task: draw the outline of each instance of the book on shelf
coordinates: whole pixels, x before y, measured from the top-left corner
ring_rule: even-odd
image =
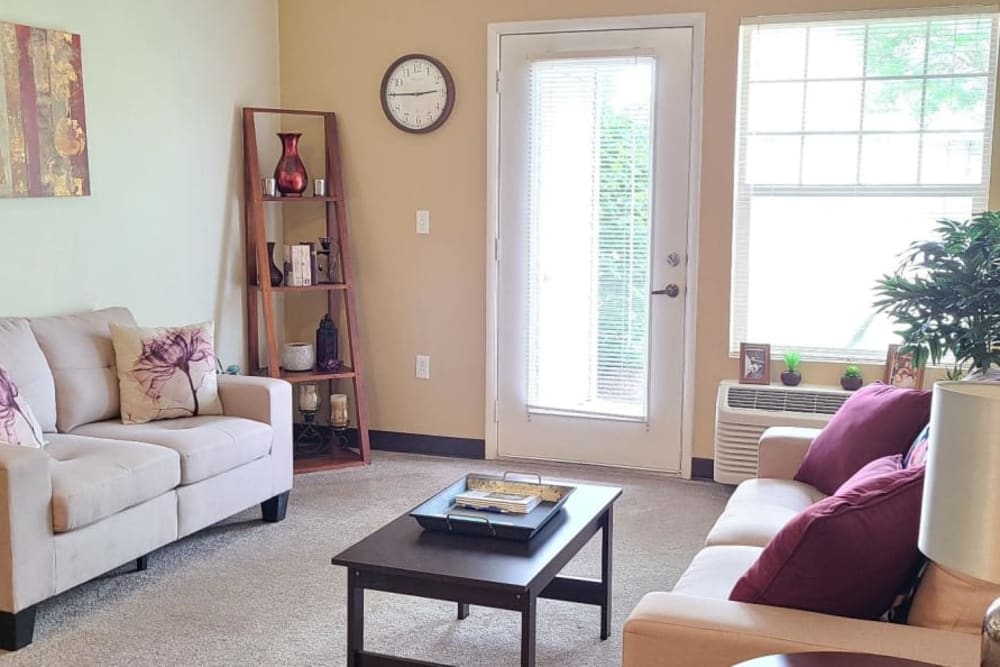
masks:
[[[496,491],[468,490],[459,494],[454,501],[457,506],[469,509],[492,511],[506,513],[527,514],[541,502],[541,498],[536,495],[507,493]]]
[[[307,244],[293,244],[284,246],[285,264],[285,285],[292,287],[306,287],[313,285],[313,270],[310,249]]]

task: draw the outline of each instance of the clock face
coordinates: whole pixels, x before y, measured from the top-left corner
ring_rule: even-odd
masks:
[[[422,133],[433,131],[444,123],[454,106],[454,85],[450,74],[441,62],[431,57],[422,55],[408,55],[399,59],[390,66],[383,79],[381,92],[383,109],[390,121],[399,128],[407,132]]]

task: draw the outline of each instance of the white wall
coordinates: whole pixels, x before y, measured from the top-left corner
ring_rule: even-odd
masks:
[[[245,363],[242,218],[242,157],[239,109],[245,105],[276,106],[279,98],[277,0],[0,0],[0,20],[81,33],[92,193],[89,198],[0,199],[0,316],[54,314],[111,305],[128,305],[143,325],[181,324],[210,319],[217,320],[218,354],[224,363]]]

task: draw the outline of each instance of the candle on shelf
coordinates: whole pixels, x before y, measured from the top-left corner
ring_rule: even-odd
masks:
[[[309,412],[314,413],[318,411],[319,398],[317,385],[313,384],[302,384],[299,389],[299,407],[302,412]]]
[[[349,424],[348,406],[347,402],[349,398],[344,394],[334,394],[330,396],[331,418],[331,425],[337,428],[344,428]]]

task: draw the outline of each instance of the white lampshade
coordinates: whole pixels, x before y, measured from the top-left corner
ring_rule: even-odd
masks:
[[[928,457],[918,548],[929,558],[939,564],[978,579],[1000,584],[1000,383],[942,382],[934,385]]]

